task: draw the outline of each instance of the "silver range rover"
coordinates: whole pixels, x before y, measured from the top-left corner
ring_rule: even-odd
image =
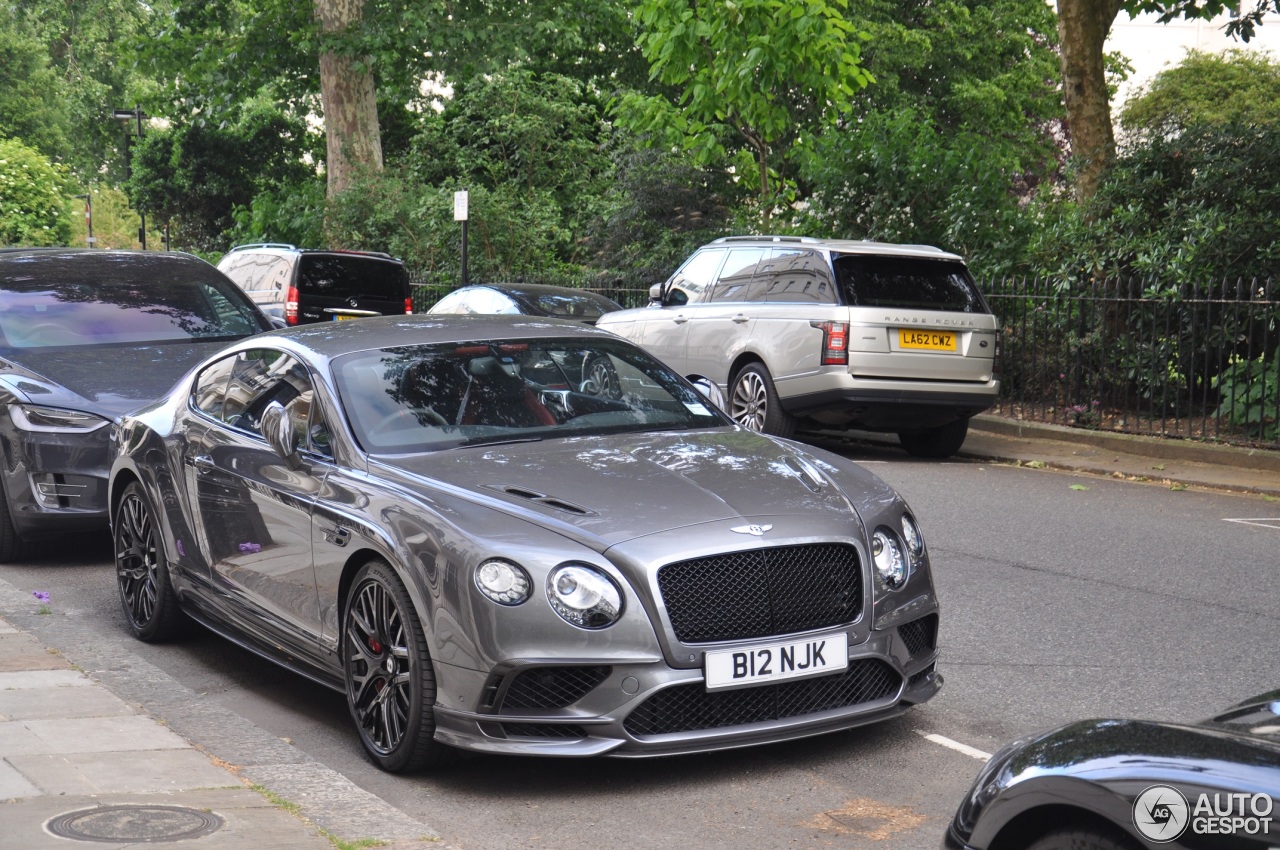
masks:
[[[799,427],[846,428],[896,433],[907,452],[924,457],[947,457],[961,448],[971,417],[991,407],[998,397],[998,323],[975,285],[961,257],[932,247],[845,240],[755,236],[721,238],[697,250],[665,283],[653,288],[650,307],[606,314],[597,325],[636,342],[687,377],[710,379],[725,392],[730,415],[744,427],[788,437]]]

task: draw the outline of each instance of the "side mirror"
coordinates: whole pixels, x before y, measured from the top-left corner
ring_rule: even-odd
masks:
[[[693,385],[703,397],[717,409],[723,412],[727,412],[725,397],[715,382],[705,377],[699,377],[692,380]]]
[[[260,425],[261,433],[275,452],[284,460],[291,470],[299,470],[303,464],[298,451],[298,436],[292,416],[278,401],[273,401],[268,404],[263,413]]]
[[[663,302],[663,289],[665,285],[661,283],[652,285],[649,290],[649,301],[650,305],[661,306]]]

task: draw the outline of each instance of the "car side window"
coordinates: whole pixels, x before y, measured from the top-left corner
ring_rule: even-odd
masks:
[[[792,249],[775,249],[774,256],[770,259],[766,286],[766,300],[770,303],[793,303],[833,305],[839,303],[837,292],[824,257],[820,252]]]
[[[193,406],[208,416],[219,421],[223,420],[223,407],[230,373],[237,357],[231,356],[222,359],[206,367],[199,375],[193,388],[192,401]]]
[[[290,414],[298,433],[298,445],[306,450],[330,457],[328,430],[314,402],[314,387],[310,375],[302,364],[291,356],[274,349],[255,349],[238,353],[211,366],[197,382],[197,394],[208,375],[207,405],[197,396],[197,407],[239,431],[260,437],[262,416],[270,402],[280,402]],[[222,386],[222,402],[214,402],[218,386]],[[218,375],[225,375],[225,383],[219,383]]]
[[[246,292],[273,292],[282,290],[289,276],[290,264],[286,258],[274,255],[249,252],[232,254],[222,271]]]
[[[717,302],[736,302],[753,301],[762,302],[766,299],[763,283],[757,284],[754,279],[758,276],[758,272],[770,253],[770,249],[758,247],[733,248],[729,252],[709,300]]]
[[[667,303],[674,306],[703,301],[709,293],[725,254],[724,249],[705,249],[696,253],[672,278],[667,288]]]

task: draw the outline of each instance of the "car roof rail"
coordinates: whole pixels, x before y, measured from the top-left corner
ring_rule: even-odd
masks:
[[[317,252],[369,256],[388,259],[396,259],[387,252],[349,249],[333,249],[327,250],[319,249],[315,249]]]
[[[816,244],[823,241],[812,237],[783,235],[757,235],[753,236],[728,236],[715,239],[711,244],[719,244],[737,242],[749,242],[769,241],[781,243],[795,243]]]
[[[249,243],[232,247],[228,253],[234,252],[239,250],[269,248],[291,250],[298,250],[297,246],[286,243],[278,243],[265,242],[261,243]]]

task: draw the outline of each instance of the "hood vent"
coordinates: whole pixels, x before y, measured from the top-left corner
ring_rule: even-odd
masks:
[[[596,513],[582,507],[556,498],[548,495],[513,486],[492,487],[508,495],[527,500],[540,503],[554,509],[580,516],[594,516]]]
[[[789,468],[804,485],[813,492],[818,492],[826,483],[825,478],[809,463],[802,459],[785,454],[782,458],[782,463]]]

